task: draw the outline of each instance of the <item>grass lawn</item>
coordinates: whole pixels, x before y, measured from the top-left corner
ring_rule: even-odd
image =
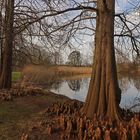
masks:
[[[22,75],[22,73],[20,72],[12,72],[12,81],[16,81],[20,79]]]

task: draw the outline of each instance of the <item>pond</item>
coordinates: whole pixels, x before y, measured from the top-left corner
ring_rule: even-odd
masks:
[[[50,89],[53,92],[64,95],[72,99],[76,99],[84,102],[86,98],[88,90],[88,88],[90,80],[90,75],[76,75],[78,76],[64,77],[63,79],[52,82]],[[125,76],[126,77],[119,76],[119,84],[122,91],[121,98],[120,107],[126,109],[128,109],[134,112],[140,112],[140,79],[139,77]]]

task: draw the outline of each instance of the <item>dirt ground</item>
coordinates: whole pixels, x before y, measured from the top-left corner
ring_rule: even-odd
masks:
[[[48,92],[48,93],[44,95],[40,95],[28,96],[14,98],[13,101],[1,101],[0,104],[0,140],[20,140],[23,133],[27,132],[31,127],[34,127],[34,124],[36,121],[41,119],[41,112],[42,112],[47,108],[53,104],[53,103],[58,101],[63,102],[70,99],[66,97],[54,94],[55,93]],[[45,139],[48,140],[49,140],[49,138]],[[37,139],[39,138],[35,138],[33,139]]]

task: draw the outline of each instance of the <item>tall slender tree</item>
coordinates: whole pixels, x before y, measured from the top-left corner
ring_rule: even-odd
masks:
[[[2,63],[1,65],[2,59],[2,14],[0,10],[0,73],[1,75]]]
[[[87,117],[92,118],[95,112],[98,115],[105,115],[110,117],[113,119],[121,119],[118,107],[118,103],[120,98],[120,92],[121,92],[118,85],[117,75],[116,66],[115,56],[114,45],[114,22],[115,4],[115,0],[98,0],[97,3],[97,12],[96,25],[95,46],[95,54],[94,59],[93,70],[89,88],[88,93],[85,104],[83,110],[83,112]]]
[[[1,0],[0,5],[0,74],[1,76],[2,66],[2,46],[3,38],[2,40],[3,27],[3,23],[2,25],[3,19],[2,14],[3,2],[4,4],[3,0]]]
[[[4,36],[3,45],[2,43],[3,50],[4,52],[2,58],[3,56],[2,61],[3,61],[2,64],[3,64],[1,73],[0,82],[0,88],[9,89],[11,88],[11,81],[12,65],[12,57],[13,41],[13,31],[14,15],[14,0],[5,0],[5,17],[4,21],[5,19],[4,32]]]

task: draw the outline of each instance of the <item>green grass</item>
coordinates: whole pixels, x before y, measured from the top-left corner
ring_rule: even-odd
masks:
[[[16,81],[20,79],[22,75],[22,73],[20,72],[12,72],[12,81]]]

